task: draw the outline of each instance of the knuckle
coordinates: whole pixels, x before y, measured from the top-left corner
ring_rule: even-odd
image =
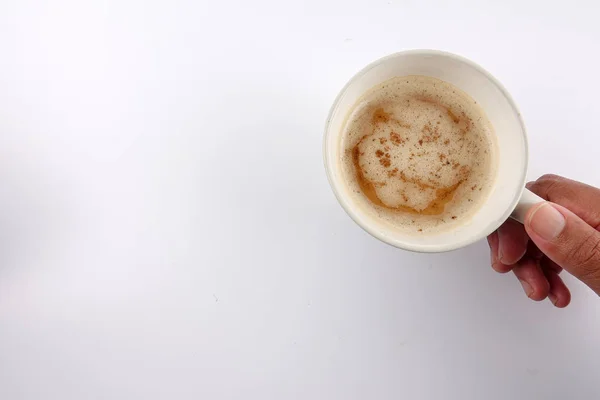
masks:
[[[552,174],[544,174],[537,180],[540,181],[556,181],[561,179],[562,177],[558,176],[560,175]]]
[[[543,175],[537,180],[532,184],[530,189],[535,193],[545,199],[552,201],[558,197],[560,197],[560,195],[564,190],[565,178],[557,175],[550,174]]]
[[[572,260],[579,273],[581,279],[587,282],[591,281],[600,282],[600,235],[596,232],[592,232],[582,241],[571,249],[568,255],[568,260]]]
[[[508,266],[503,264],[496,261],[492,263],[492,269],[498,273],[503,274],[510,272],[513,268],[512,266]]]

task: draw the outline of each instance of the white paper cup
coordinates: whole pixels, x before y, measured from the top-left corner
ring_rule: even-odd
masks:
[[[524,188],[528,161],[528,148],[525,126],[516,104],[503,86],[489,73],[468,59],[449,53],[431,50],[411,50],[390,55],[374,62],[355,75],[340,92],[331,109],[326,125],[324,137],[324,161],[329,182],[339,202],[348,214],[356,223],[373,236],[393,246],[407,250],[423,252],[443,252],[466,246],[487,236],[499,227],[507,218],[512,217],[522,222],[528,208],[544,200]],[[355,203],[341,171],[341,134],[349,112],[363,94],[375,86],[394,77],[409,75],[422,75],[437,78],[452,84],[469,94],[484,110],[495,131],[497,146],[497,175],[489,197],[474,215],[456,228],[436,234],[410,234],[397,229],[360,207]]]

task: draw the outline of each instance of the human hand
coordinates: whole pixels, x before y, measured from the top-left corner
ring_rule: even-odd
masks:
[[[527,188],[548,201],[535,206],[527,213],[524,225],[510,219],[488,237],[491,253],[492,268],[501,273],[512,271],[521,283],[527,296],[533,300],[540,301],[548,297],[556,307],[562,308],[569,304],[571,296],[569,290],[559,276],[563,269],[582,281],[600,296],[600,189],[556,175],[544,175],[536,181],[527,184]]]

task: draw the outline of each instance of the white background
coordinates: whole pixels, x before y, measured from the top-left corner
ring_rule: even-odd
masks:
[[[461,54],[478,62],[502,81],[519,104],[529,130],[531,148],[530,179],[551,171],[600,186],[598,173],[600,60],[596,51],[600,37],[596,11],[585,1],[477,1],[429,2],[413,0],[245,1],[2,1],[0,5],[0,399],[45,399],[591,399],[600,397],[600,300],[586,287],[567,277],[574,299],[565,311],[528,300],[514,276],[492,273],[486,242],[449,254],[421,255],[396,250],[368,236],[345,215],[329,188],[322,163],[322,133],[328,109],[341,87],[359,69],[382,55],[409,48],[437,48]]]

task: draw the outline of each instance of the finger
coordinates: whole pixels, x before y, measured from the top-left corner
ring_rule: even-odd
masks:
[[[541,177],[536,181],[527,184],[527,188],[546,200],[563,206],[570,210],[581,218],[590,225],[596,228],[600,226],[600,210],[597,206],[600,202],[600,189],[572,180],[560,176],[548,174]]]
[[[556,272],[554,273],[559,274],[562,272],[563,268],[561,267],[556,263],[547,257],[545,256],[540,260],[540,264],[542,268],[542,270],[547,271],[545,270]]]
[[[527,296],[533,300],[540,301],[546,298],[548,294],[550,286],[549,283],[537,262],[529,257],[526,257],[519,261],[513,268],[513,272],[520,282]]]
[[[557,273],[553,271],[547,270],[545,274],[550,286],[548,297],[555,306],[559,308],[564,308],[569,304],[571,299],[571,295],[569,290]]]
[[[488,243],[490,247],[491,257],[491,266],[496,272],[503,273],[509,272],[512,268],[512,266],[508,266],[501,263],[498,259],[498,254],[499,242],[498,231],[494,231],[491,235],[488,236]]]
[[[558,275],[564,269],[550,259],[540,250],[538,248],[533,241],[529,241],[528,248],[526,255],[536,260],[540,263],[542,270],[550,270],[556,272]]]
[[[529,239],[523,225],[516,221],[509,218],[498,230],[499,243],[498,254],[498,261],[506,265],[513,265],[523,257],[527,249],[527,246]]]
[[[498,233],[499,232],[495,231],[487,237],[487,239],[490,249],[492,257],[497,257],[498,245]]]
[[[533,186],[533,184],[537,181],[528,181],[525,186],[526,186],[527,189],[532,190]],[[541,179],[543,178],[548,175],[543,175],[543,176],[538,179]]]
[[[586,284],[599,295],[600,293],[600,233],[589,225],[576,215],[562,206],[547,202],[536,206],[529,211],[525,223],[525,227],[531,239],[544,254],[550,259]]]
[[[527,256],[528,256],[538,261],[542,260],[545,256],[537,247],[534,242],[530,241],[529,240],[527,252]]]

